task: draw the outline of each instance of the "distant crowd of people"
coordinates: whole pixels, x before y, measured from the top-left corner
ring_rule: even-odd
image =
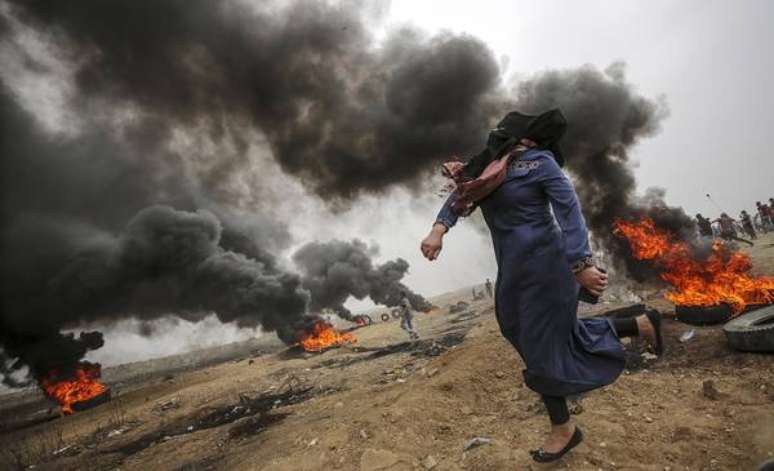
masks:
[[[746,210],[742,210],[738,220],[731,217],[725,212],[721,213],[720,217],[714,220],[706,218],[700,214],[696,215],[697,226],[700,236],[710,238],[720,237],[725,240],[742,242],[750,245],[754,245],[753,240],[757,239],[758,233],[766,233],[774,231],[774,198],[769,198],[768,203],[756,202],[756,212],[754,216],[749,215]],[[751,239],[749,240],[739,236],[740,233],[745,234]]]

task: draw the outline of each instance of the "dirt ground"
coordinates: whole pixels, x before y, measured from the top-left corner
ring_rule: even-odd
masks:
[[[312,355],[290,348],[248,349],[234,360],[163,375],[146,375],[114,386],[114,398],[110,403],[67,417],[50,416],[40,411],[48,406],[37,393],[0,405],[0,422],[18,424],[0,431],[2,469],[26,468],[68,470],[261,470],[265,471],[344,470],[494,470],[555,469],[578,470],[751,470],[774,454],[774,355],[739,353],[728,348],[721,327],[690,327],[668,319],[665,326],[667,353],[659,360],[647,360],[634,352],[629,368],[614,385],[583,396],[576,419],[585,432],[586,441],[556,465],[536,465],[527,452],[540,444],[548,422],[537,396],[522,385],[520,358],[499,334],[490,299],[477,301],[461,312],[449,313],[448,305],[463,298],[470,302],[469,288],[432,300],[443,309],[416,318],[422,340],[411,343],[394,319],[355,330],[357,345]],[[774,235],[768,235],[750,251],[759,273],[774,273]],[[674,308],[654,293],[647,303],[669,315]],[[466,442],[477,436],[492,441],[464,451]],[[603,303],[590,312],[597,313],[619,306]],[[679,337],[691,329],[696,335],[683,344]],[[41,423],[21,427],[34,416]]]

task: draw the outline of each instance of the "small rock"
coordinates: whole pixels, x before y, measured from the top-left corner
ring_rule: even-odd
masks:
[[[188,426],[186,430],[189,432],[190,432],[194,430],[194,426],[193,425],[189,425],[191,426]]]
[[[359,433],[360,437],[365,440],[369,438],[369,436],[365,429],[361,429]]]
[[[319,439],[317,438],[313,438],[308,444],[309,447],[312,447],[317,445],[319,441]]]
[[[505,377],[505,373],[501,371],[497,371],[495,374],[495,377],[499,379],[501,379]]]
[[[439,370],[438,368],[434,368],[427,370],[426,373],[425,373],[428,378],[431,377],[432,377],[438,374]]]
[[[427,470],[431,470],[437,466],[438,464],[437,460],[431,455],[428,455],[421,463],[423,467]]]
[[[648,423],[652,423],[654,420],[654,419],[648,416],[645,416],[644,420]]]
[[[599,445],[600,448],[605,448],[607,446],[606,442],[600,442]]]
[[[713,400],[718,400],[720,395],[718,391],[715,387],[713,380],[705,380],[702,385],[702,394],[707,398]]]

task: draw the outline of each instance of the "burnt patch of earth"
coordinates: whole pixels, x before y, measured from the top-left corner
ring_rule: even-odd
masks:
[[[438,356],[450,348],[459,344],[464,340],[466,334],[463,332],[451,332],[438,339],[425,339],[417,341],[408,341],[377,348],[361,347],[354,348],[353,351],[360,353],[368,353],[365,355],[355,356],[351,356],[344,358],[334,358],[320,362],[317,368],[323,367],[332,368],[343,368],[354,364],[372,360],[400,353],[410,353],[412,357],[418,358]]]
[[[467,311],[454,317],[450,322],[453,324],[465,322],[474,319],[478,317],[478,315],[476,311]]]
[[[182,418],[167,426],[144,435],[120,446],[107,449],[102,453],[118,453],[128,456],[136,454],[158,443],[164,442],[179,436],[198,431],[223,426],[246,418],[248,419],[234,427],[236,431],[229,430],[229,438],[238,438],[257,434],[274,424],[281,422],[290,414],[286,413],[270,413],[275,409],[301,403],[317,395],[315,388],[311,387],[296,389],[290,389],[281,393],[266,393],[252,399],[242,394],[239,403],[215,408],[208,408],[191,416]]]
[[[272,414],[262,414],[258,416],[254,416],[247,419],[236,424],[229,430],[228,435],[230,439],[241,439],[256,435],[265,430],[272,425],[280,422],[291,414],[286,413],[276,413]]]

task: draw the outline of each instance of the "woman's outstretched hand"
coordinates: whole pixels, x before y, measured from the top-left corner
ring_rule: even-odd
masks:
[[[608,284],[608,275],[602,272],[595,267],[589,267],[575,275],[578,282],[595,296],[600,296],[606,288]]]
[[[420,249],[424,257],[431,261],[436,260],[442,249],[442,242],[443,236],[448,229],[442,224],[436,222],[433,226],[430,232],[421,244]]]

